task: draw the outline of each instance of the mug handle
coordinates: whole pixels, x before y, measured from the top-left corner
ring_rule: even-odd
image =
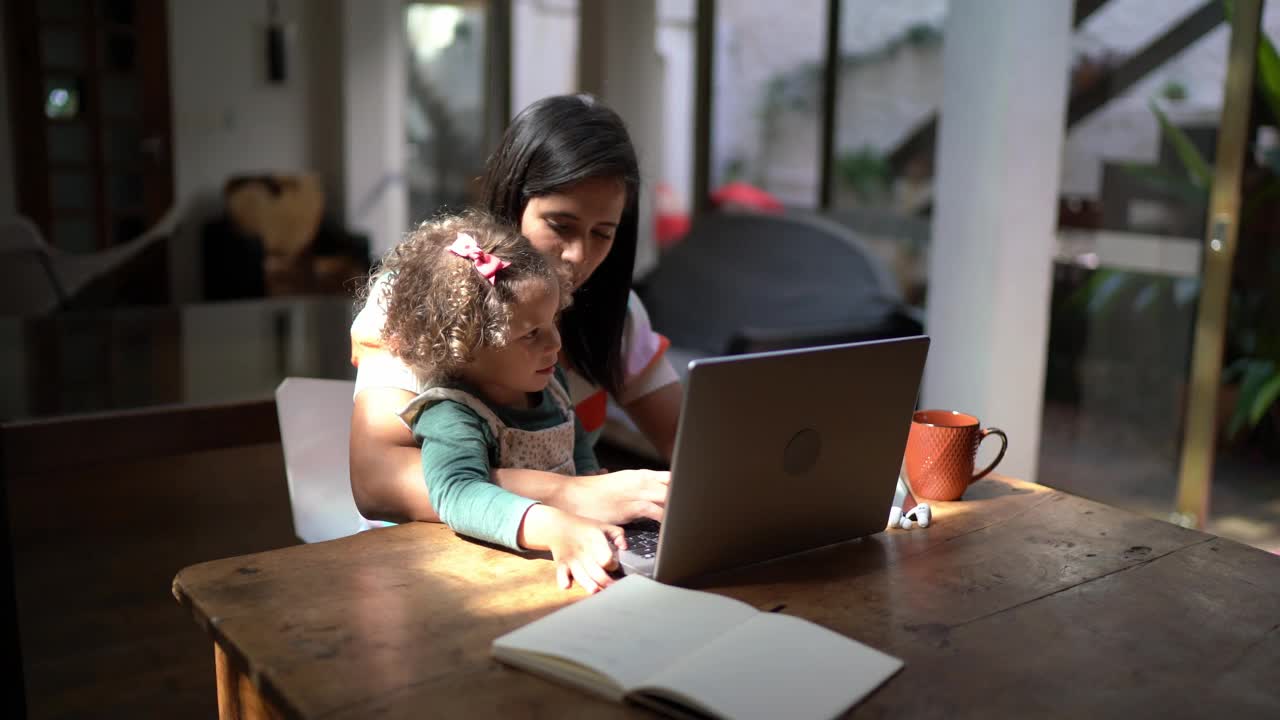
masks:
[[[975,482],[990,473],[998,464],[1002,459],[1007,449],[1008,443],[1007,435],[1001,429],[992,427],[980,430],[979,437],[979,444],[990,435],[997,435],[1001,438],[1002,445],[995,459],[985,468],[973,476],[970,482]]]

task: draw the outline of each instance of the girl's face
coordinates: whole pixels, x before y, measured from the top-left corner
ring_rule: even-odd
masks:
[[[609,253],[626,204],[626,189],[622,180],[615,178],[592,178],[568,187],[559,192],[530,199],[521,218],[520,232],[543,254],[567,263],[572,269],[573,285],[576,290],[586,281]]]
[[[472,361],[460,370],[460,376],[480,390],[490,401],[507,406],[526,407],[528,394],[542,391],[551,379],[561,345],[557,322],[560,305],[560,288],[549,284],[538,284],[525,290],[512,311],[507,344],[501,348],[483,347],[476,351]]]

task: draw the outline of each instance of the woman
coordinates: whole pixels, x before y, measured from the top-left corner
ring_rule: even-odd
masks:
[[[587,95],[548,97],[529,106],[512,121],[483,176],[482,209],[514,223],[539,251],[572,267],[575,303],[561,317],[562,363],[569,374],[571,393],[588,431],[603,425],[606,394],[613,397],[660,452],[671,457],[681,397],[677,376],[665,358],[666,340],[651,330],[642,304],[630,289],[636,246],[640,178],[633,145],[618,115]],[[352,361],[358,368],[351,434],[350,463],[352,487],[357,506],[366,518],[393,521],[438,520],[423,482],[420,449],[397,414],[421,389],[414,374],[382,348],[380,336],[385,313],[379,302],[384,284],[379,281],[352,327]],[[512,492],[579,515],[618,525],[643,517],[661,520],[668,474],[638,469],[572,479],[538,471],[501,469],[493,471],[495,482]]]

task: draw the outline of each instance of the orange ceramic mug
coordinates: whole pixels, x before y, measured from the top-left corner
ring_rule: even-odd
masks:
[[[905,460],[907,480],[913,493],[917,498],[943,501],[958,500],[970,484],[991,472],[1002,459],[1007,449],[1007,435],[999,428],[981,428],[978,418],[961,412],[942,410],[924,410],[914,413],[908,439]],[[1002,445],[996,458],[980,472],[974,473],[975,460],[980,441],[990,435],[999,435]]]

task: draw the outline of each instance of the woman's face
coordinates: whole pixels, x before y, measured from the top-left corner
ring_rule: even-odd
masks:
[[[592,178],[568,187],[559,192],[530,199],[521,218],[520,230],[538,250],[547,256],[560,259],[572,268],[573,283],[575,290],[586,281],[609,253],[626,204],[626,187],[619,178]]]

